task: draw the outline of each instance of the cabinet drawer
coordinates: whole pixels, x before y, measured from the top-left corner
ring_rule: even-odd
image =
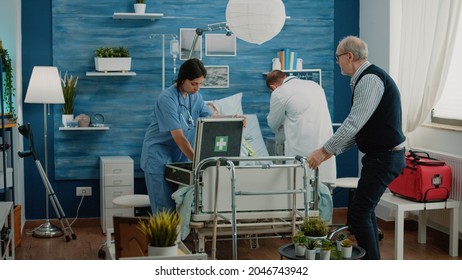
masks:
[[[120,206],[114,205],[112,202],[114,198],[124,195],[130,195],[134,193],[133,191],[133,187],[131,186],[123,186],[119,187],[113,187],[105,188],[104,191],[104,201],[105,208],[120,208]]]
[[[124,163],[106,163],[108,164],[104,164],[104,174],[133,174],[133,166],[132,164]]]
[[[104,187],[109,186],[122,186],[133,185],[133,179],[134,181],[133,174],[131,173],[129,174],[105,174],[104,177]]]

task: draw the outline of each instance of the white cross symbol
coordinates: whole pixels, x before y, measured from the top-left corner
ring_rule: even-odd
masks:
[[[223,150],[223,146],[224,148],[227,144],[224,140],[224,138],[220,138],[219,142],[216,143],[216,145],[218,148],[218,150]]]

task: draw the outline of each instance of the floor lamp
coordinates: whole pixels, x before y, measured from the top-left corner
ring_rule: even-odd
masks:
[[[34,66],[24,102],[29,103],[43,104],[44,118],[44,142],[45,172],[48,177],[48,161],[47,138],[47,114],[49,114],[47,106],[49,104],[64,104],[64,98],[62,89],[60,76],[56,67],[46,66]],[[33,236],[46,238],[62,236],[63,232],[49,221],[49,193],[47,189],[46,194],[46,219],[45,223],[41,225],[33,231]]]

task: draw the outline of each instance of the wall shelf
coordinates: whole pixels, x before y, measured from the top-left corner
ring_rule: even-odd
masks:
[[[89,131],[90,130],[109,130],[109,127],[107,126],[99,126],[97,127],[59,127],[59,130],[62,131],[74,131],[81,130],[79,131],[85,130]]]
[[[86,76],[136,76],[136,72],[86,72]]]
[[[147,19],[153,21],[161,18],[165,15],[162,13],[146,13],[142,14],[136,13],[114,13],[112,17],[114,19]]]

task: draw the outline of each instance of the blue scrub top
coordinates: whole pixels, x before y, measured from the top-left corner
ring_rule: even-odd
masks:
[[[169,163],[176,162],[184,162],[189,160],[181,151],[174,141],[170,131],[181,128],[189,142],[194,148],[195,134],[195,127],[197,118],[211,116],[212,112],[203,99],[200,93],[188,94],[185,99],[175,85],[172,85],[161,93],[155,102],[153,111],[151,124],[148,126],[143,143],[140,164],[141,168],[146,172],[163,174],[164,165]],[[190,115],[193,119],[190,123]]]

